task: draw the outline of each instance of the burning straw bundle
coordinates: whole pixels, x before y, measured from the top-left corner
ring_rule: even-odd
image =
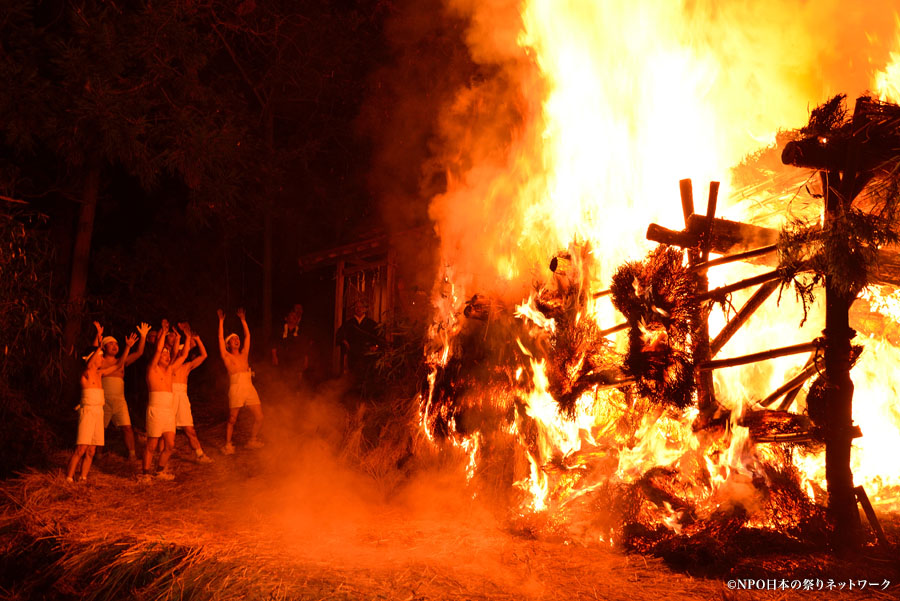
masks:
[[[786,145],[782,157],[785,163],[823,171],[823,187],[830,187],[840,194],[844,210],[834,213],[824,230],[819,224],[793,220],[782,231],[778,245],[779,257],[785,281],[793,283],[805,307],[813,301],[812,289],[828,276],[837,290],[853,297],[870,282],[870,271],[877,261],[879,248],[900,241],[900,107],[866,97],[858,98],[853,117],[848,116],[844,95],[838,95],[812,111],[808,125],[794,133],[795,139]],[[849,179],[846,172],[841,180],[837,174],[849,168],[856,169]],[[812,275],[802,282],[797,276],[802,271],[811,271]]]
[[[684,264],[683,252],[672,247],[659,246],[649,254],[643,262],[629,262],[620,267],[613,278],[611,287],[614,305],[627,318],[629,326],[629,350],[625,360],[624,372],[635,377],[638,392],[656,402],[683,408],[691,404],[694,390],[694,363],[690,334],[700,318],[700,302],[698,298],[699,277]]]

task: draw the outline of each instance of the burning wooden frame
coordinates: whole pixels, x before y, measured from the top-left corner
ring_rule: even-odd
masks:
[[[817,126],[801,133],[784,160],[824,161],[831,170],[822,178],[825,222],[792,233],[716,217],[718,183],[711,183],[705,215],[695,214],[691,180],[679,182],[685,229],[678,232],[650,223],[646,237],[661,244],[643,260],[621,265],[608,290],[592,291],[588,247],[575,245],[550,259],[551,284],[537,286],[531,300],[513,313],[501,302],[476,294],[465,305],[462,343],[494,348],[506,361],[483,361],[469,349],[461,355],[476,358],[469,366],[457,356],[438,367],[422,407],[430,433],[448,439],[471,433],[492,396],[495,401],[495,421],[505,421],[527,452],[532,474],[531,485],[547,491],[550,476],[559,491],[591,491],[560,503],[559,510],[567,515],[576,505],[602,504],[626,525],[616,536],[625,536],[637,547],[647,543],[653,524],[697,536],[739,528],[749,520],[750,506],[771,508],[771,523],[782,523],[774,515],[790,507],[792,529],[803,523],[809,538],[829,533],[835,548],[849,548],[859,540],[860,526],[855,503],[865,497],[853,488],[849,468],[849,443],[861,434],[850,418],[852,387],[848,372],[860,348],[850,346],[849,307],[860,285],[842,280],[822,263],[847,251],[836,232],[853,231],[868,281],[900,284],[899,255],[881,247],[893,237],[896,200],[885,199],[873,227],[838,229],[864,184],[881,186],[885,190],[900,191],[900,169],[887,169],[883,163],[895,155],[883,150],[847,155],[845,167],[836,168],[839,152],[807,139],[833,120],[840,132],[844,152],[895,139],[887,134],[871,135],[871,126],[896,130],[900,112],[862,99],[857,104],[862,125],[816,115]],[[721,445],[763,445],[784,464],[755,457],[742,485],[751,498],[719,504],[720,510],[704,513],[690,499],[692,485],[711,490],[714,474],[706,465],[623,468],[625,455],[635,455],[633,466],[639,466],[646,428],[667,419],[683,420],[696,405],[693,429],[704,452],[722,455]],[[778,289],[791,284],[804,293],[799,280],[804,273],[825,287],[826,330],[814,340],[723,359],[716,357]],[[712,371],[796,354],[810,354],[806,364],[742,415],[733,417],[717,402]],[[549,420],[533,403],[554,404],[553,413],[575,421],[583,403],[595,403],[610,390],[609,417],[564,453],[547,451],[538,421]],[[795,448],[816,449],[825,445],[828,515],[801,488],[788,458]],[[707,272],[738,261],[771,267],[768,271],[711,290]],[[729,304],[732,292],[756,289],[713,338],[710,334],[709,315],[714,303]],[[588,318],[588,303],[608,296],[626,321],[604,329]],[[799,392],[812,379],[807,414],[790,411]],[[628,329],[628,353],[619,356],[607,336]],[[471,374],[480,373],[498,385],[482,392]],[[747,443],[742,443],[728,425],[746,428]],[[599,466],[617,466],[615,477],[600,476]],[[685,482],[684,473],[706,474],[699,481]],[[482,400],[459,403],[469,392]],[[617,436],[629,439],[626,447],[617,447]],[[678,462],[696,461],[689,451]],[[900,167],[900,138],[897,134],[897,162]],[[493,336],[504,331],[505,343]]]

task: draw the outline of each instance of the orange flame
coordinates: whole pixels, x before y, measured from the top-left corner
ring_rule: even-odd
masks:
[[[883,6],[875,3],[853,11],[836,2],[681,3],[658,0],[648,2],[528,0],[524,2],[449,0],[451,8],[471,18],[467,41],[474,60],[495,74],[461,91],[441,124],[447,143],[448,190],[432,200],[430,213],[442,242],[442,262],[449,267],[436,286],[435,348],[428,361],[445,366],[458,328],[461,300],[478,292],[520,304],[515,315],[535,328],[552,332],[555,324],[525,301],[534,280],[545,281],[543,264],[575,239],[591,249],[595,280],[585,283],[596,291],[604,288],[620,263],[643,256],[649,246],[643,235],[649,221],[677,227],[683,216],[676,196],[678,179],[722,181],[719,215],[748,220],[758,211],[757,199],[730,190],[729,169],[762,144],[773,144],[777,130],[804,125],[809,107],[838,92],[862,92],[867,85],[852,62],[863,64],[888,31],[870,32],[859,26],[861,19],[884,29]],[[782,383],[804,362],[803,356],[715,373],[718,395],[734,413],[725,448],[709,454],[689,429],[695,413],[648,412],[614,452],[612,476],[616,481],[635,481],[651,467],[701,462],[710,475],[710,485],[694,488],[693,496],[707,498],[710,510],[738,499],[748,508],[757,503],[747,468],[766,454],[765,444],[753,449],[747,430],[735,424],[745,407]],[[613,435],[613,425],[635,411],[615,394],[595,391],[578,399],[574,416],[561,416],[548,389],[545,363],[518,344],[528,358],[533,379],[523,385],[524,413],[516,409],[516,432],[530,468],[516,484],[530,493],[529,509],[535,513],[559,508],[574,497],[556,497],[547,464],[574,459]],[[900,431],[900,419],[889,403],[897,391],[879,384],[879,374],[900,365],[900,350],[874,338],[853,373],[858,397],[854,416],[866,435],[856,444],[854,469],[858,479],[877,491],[897,483],[890,468],[877,462],[878,450]],[[824,323],[818,306],[802,331],[800,309],[786,297],[778,308],[765,308],[728,344],[729,353],[751,352],[783,340],[788,330],[801,341],[813,339]],[[882,97],[896,100],[900,82],[900,54],[892,54],[884,70],[869,74]],[[812,497],[822,484],[822,458],[794,456]],[[607,327],[622,320],[604,299],[589,303],[589,318]],[[752,268],[737,266],[710,274],[711,286],[744,276]],[[674,530],[680,528],[680,510],[668,504],[658,520]],[[861,39],[839,58],[831,51],[837,41],[853,34]],[[782,225],[791,196],[778,198],[773,227]],[[524,422],[538,425],[536,436],[523,435]],[[725,321],[717,313],[710,322],[714,333]],[[422,400],[423,419],[430,413],[430,398]],[[847,9],[846,19],[836,20],[834,11]]]

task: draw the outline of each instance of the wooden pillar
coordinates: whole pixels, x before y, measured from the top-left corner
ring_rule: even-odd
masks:
[[[701,238],[699,256],[695,253],[692,258],[691,265],[708,262],[712,240],[712,226],[716,211],[719,182],[710,182],[708,201],[706,213],[707,225]],[[695,330],[694,359],[697,364],[710,360],[711,356],[710,337],[708,320],[712,303],[708,302],[701,305],[700,322]],[[697,375],[698,393],[698,406],[702,414],[711,415],[717,407],[715,396],[713,374],[709,371],[702,371]],[[709,291],[709,282],[707,274],[703,272],[699,277],[701,282],[697,292]]]
[[[855,547],[859,544],[861,526],[856,501],[850,464],[852,443],[852,409],[853,383],[850,376],[852,331],[849,325],[849,309],[853,299],[838,287],[832,275],[826,273],[825,282],[825,350],[824,354],[826,389],[825,402],[826,477],[828,496],[828,516],[834,532],[833,544],[838,553]],[[825,203],[824,225],[826,229],[842,216],[849,203],[842,200],[846,186],[840,185],[840,176],[833,172],[822,172]],[[826,255],[839,256],[849,252],[848,241],[837,240],[831,235],[831,247],[825,249]],[[854,174],[844,171],[844,182],[850,186]]]
[[[711,182],[706,214],[706,226],[700,241],[700,247],[688,248],[688,260],[690,265],[694,266],[708,261],[711,246],[712,226],[716,208],[719,182]],[[709,361],[711,355],[708,322],[709,311],[707,307],[702,307],[699,323],[695,324],[693,332],[694,359],[697,365]],[[698,393],[698,406],[702,415],[708,415],[714,412],[716,407],[712,372],[698,370],[695,374]],[[686,230],[688,230],[691,218],[694,214],[694,203],[691,179],[684,179],[679,181],[680,194]],[[708,278],[705,271],[698,275],[699,280],[698,291],[701,294],[708,292],[709,287]]]
[[[345,261],[342,259],[337,262],[336,273],[335,306],[334,321],[334,340],[332,366],[334,375],[340,375],[342,370],[342,350],[340,345],[337,340],[337,333],[343,322],[343,309],[344,301],[343,297],[344,287],[344,273]]]

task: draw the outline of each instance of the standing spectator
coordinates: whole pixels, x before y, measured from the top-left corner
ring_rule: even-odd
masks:
[[[356,385],[362,385],[367,375],[374,365],[375,353],[381,343],[378,323],[367,315],[367,304],[363,301],[358,299],[353,305],[353,316],[341,325],[336,335],[337,341],[342,346],[344,360],[342,370],[349,372]]]
[[[302,327],[303,307],[300,303],[294,305],[292,309],[285,317],[281,336],[272,350],[272,364],[278,368],[290,388],[296,390],[303,384],[304,374],[309,365],[308,349],[309,339]]]

